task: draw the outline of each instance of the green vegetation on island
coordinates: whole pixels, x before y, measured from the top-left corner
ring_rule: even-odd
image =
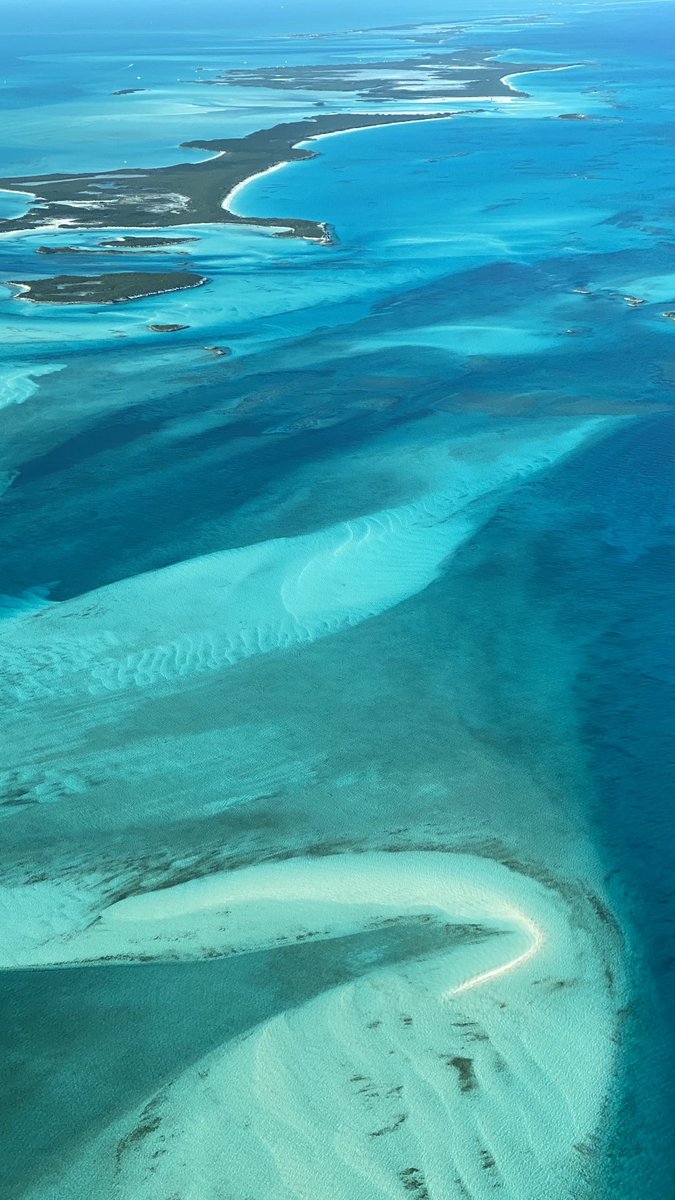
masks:
[[[209,281],[205,277],[188,271],[171,271],[167,272],[123,272],[98,275],[61,275],[43,279],[7,281],[8,285],[21,289],[16,299],[38,303],[67,304],[114,304],[201,286]]]
[[[36,201],[24,215],[0,222],[1,231],[38,230],[66,222],[69,228],[162,228],[197,223],[234,223],[289,230],[290,235],[328,243],[332,238],[323,222],[282,216],[269,218],[241,217],[223,208],[223,200],[244,180],[282,162],[314,158],[315,152],[299,144],[326,133],[398,123],[453,118],[454,112],[429,113],[353,113],[327,114],[281,124],[238,138],[185,142],[183,148],[208,151],[213,156],[200,162],[147,169],[127,169],[96,173],[18,177],[0,180],[0,189],[34,193]]]
[[[219,77],[199,80],[204,86],[264,87],[277,90],[292,90],[356,93],[360,99],[379,102],[426,100],[433,95],[446,98],[479,98],[527,95],[510,86],[507,80],[510,75],[547,69],[537,62],[526,66],[513,62],[498,61],[472,50],[440,54],[432,54],[396,61],[396,77],[392,78],[392,62],[355,62],[315,65],[282,65],[230,70]]]

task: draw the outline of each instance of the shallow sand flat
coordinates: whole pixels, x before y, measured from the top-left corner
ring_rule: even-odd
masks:
[[[44,363],[17,362],[13,363],[4,363],[0,369],[0,409],[13,404],[22,404],[32,396],[39,388],[38,379],[42,376],[64,369],[65,364],[59,363]]]
[[[378,970],[352,982],[259,1025],[255,1031],[213,1052],[92,1141],[57,1183],[61,1195],[84,1198],[92,1170],[110,1194],[159,1200],[174,1194],[199,1200],[230,1194],[290,1199],[316,1195],[317,1182],[330,1198],[395,1197],[407,1179],[449,1198],[501,1194],[521,1200],[585,1195],[582,1177],[593,1149],[614,1061],[616,936],[578,889],[556,888],[479,856],[414,852],[298,859],[236,871],[121,901],[71,944],[72,952],[133,953],[139,945],[158,945],[179,954],[216,933],[241,952],[309,933],[325,938],[392,919],[427,915],[475,930],[475,941],[462,941],[424,961]],[[55,1194],[53,1181],[28,1193],[35,1200]]]
[[[514,355],[528,355],[540,352],[556,343],[556,335],[543,331],[534,333],[529,328],[510,325],[492,324],[484,320],[480,323],[419,326],[410,331],[408,335],[411,345],[439,348],[455,353],[505,356]],[[363,346],[375,351],[383,347],[401,345],[401,332],[392,332],[364,339]]]
[[[491,498],[577,449],[583,442],[608,430],[612,419],[601,418],[574,422],[557,419],[532,423],[527,432],[502,430],[441,445],[426,491],[406,504],[341,523],[328,529],[212,554],[113,584],[6,625],[0,631],[0,651],[5,695],[15,703],[83,692],[89,695],[170,682],[196,672],[220,669],[244,658],[307,643],[355,625],[390,608],[427,587],[440,574],[444,560],[478,528],[488,513]]]

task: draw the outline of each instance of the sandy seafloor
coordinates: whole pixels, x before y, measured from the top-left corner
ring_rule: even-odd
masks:
[[[546,23],[478,21],[448,43],[572,69],[516,79],[531,96],[448,121],[361,131],[317,142],[320,156],[255,180],[235,198],[237,213],[327,220],[339,239],[332,247],[279,238],[252,228],[193,227],[181,254],[133,255],[136,269],[187,261],[213,281],[201,290],[108,308],[34,307],[0,289],[2,789],[0,1194],[10,1200],[374,1200],[378,1197],[671,1200],[675,1190],[671,1119],[675,822],[672,815],[672,475],[675,308],[672,3],[555,9]],[[11,36],[3,50],[3,176],[177,162],[181,140],[232,136],[312,111],[311,93],[199,86],[197,68],[400,58],[431,50],[412,30],[279,41],[282,23],[261,37],[246,31]],[[65,230],[0,237],[1,279],[65,270],[103,270],[111,260],[36,257],[40,243],[94,246],[101,235]],[[330,110],[373,104],[321,93]],[[153,322],[190,325],[171,337],[148,332]],[[307,12],[306,31],[326,29],[326,15]],[[3,195],[0,216],[22,211],[20,199]]]

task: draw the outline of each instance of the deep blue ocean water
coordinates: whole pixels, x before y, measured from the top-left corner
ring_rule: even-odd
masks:
[[[675,1076],[673,1045],[674,968],[673,951],[673,854],[675,830],[672,801],[672,712],[674,660],[670,624],[672,581],[675,570],[674,510],[671,484],[675,429],[668,413],[625,430],[521,494],[515,512],[507,511],[487,532],[495,557],[508,536],[525,536],[527,550],[519,542],[513,555],[529,562],[537,605],[553,612],[568,644],[582,644],[581,665],[575,686],[582,738],[594,782],[591,819],[606,868],[609,889],[620,911],[629,912],[639,937],[631,952],[636,988],[622,1081],[624,1092],[613,1146],[610,1195],[633,1197],[645,1193],[667,1196],[671,1193],[673,1166],[668,1112]]]
[[[129,712],[112,702],[96,720],[76,705],[71,732],[37,708],[11,744],[6,780],[30,796],[8,804],[5,842],[7,871],[71,879],[99,864],[109,876],[160,879],[177,862],[218,862],[224,846],[255,859],[316,844],[380,845],[384,830],[405,842],[493,839],[559,873],[574,872],[575,843],[597,856],[607,897],[624,932],[628,983],[624,1032],[592,1195],[670,1200],[675,1190],[670,1101],[675,1085],[672,1014],[675,1006],[672,615],[675,340],[675,271],[673,5],[555,6],[548,23],[498,24],[510,10],[375,5],[340,12],[344,27],[485,17],[449,44],[489,49],[505,60],[574,67],[515,80],[531,98],[442,122],[367,130],[318,142],[319,156],[256,181],[236,200],[240,214],[328,220],[339,238],[332,248],[274,239],[254,229],[195,228],[188,261],[213,280],[207,289],[115,308],[59,309],[21,304],[0,288],[2,463],[1,591],[9,611],[39,595],[59,602],[199,555],[311,533],[404,504],[431,485],[441,447],[480,444],[486,463],[501,440],[533,437],[544,423],[609,418],[602,434],[532,478],[512,478],[432,585],[346,632],[236,668],[201,701],[197,683],[145,693]],[[188,23],[169,7],[150,33],[139,5],[123,32],[110,16],[46,10],[40,33],[14,14],[2,52],[2,176],[177,162],[183,140],[241,134],[304,113],[309,98],[275,90],[203,88],[195,70],[290,60],[300,63],[406,57],[417,51],[403,33],[341,34],[327,9],[258,6]],[[37,994],[70,1018],[44,1028],[40,1007],[20,998],[31,979],[16,975],[5,992],[6,1030],[22,1030],[5,1093],[12,1109],[38,1112],[53,1136],[33,1142],[16,1132],[4,1181],[7,1196],[32,1196],[35,1179],[68,1161],[83,1138],[235,1032],[357,974],[361,942],[328,954],[303,947],[306,987],[290,988],[297,966],[264,950],[250,988],[243,968],[211,963],[215,985],[183,978],[198,1032],[174,1049],[137,1037],[126,1091],[120,1084],[119,1041],[95,1058],[106,1002],[115,1005],[117,1030],[137,1005],[143,1029],[158,1019],[165,967],[116,975],[109,995],[77,972],[40,972]],[[447,778],[469,778],[467,730],[503,762],[504,792],[497,802],[480,781],[444,791]],[[45,234],[0,238],[1,279],[50,272],[35,253]],[[56,1061],[68,1095],[95,1086],[99,1102],[91,1119],[76,1100],[71,1120],[49,1093]],[[406,961],[410,946],[399,932],[372,947],[373,962]],[[211,986],[226,989],[236,1016],[231,1027],[213,1022]],[[520,770],[542,780],[541,809],[528,797],[518,811]],[[191,327],[167,341],[147,332],[148,323],[176,320]],[[112,98],[135,75],[146,92]],[[233,356],[214,360],[202,348],[226,343]],[[17,198],[0,195],[0,217],[17,211]],[[329,33],[318,41],[283,37],[296,32]],[[67,245],[72,229],[48,236]]]

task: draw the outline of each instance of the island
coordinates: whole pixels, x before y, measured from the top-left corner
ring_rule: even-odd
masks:
[[[172,247],[191,242],[198,242],[198,238],[192,236],[178,237],[145,237],[128,235],[112,239],[101,240],[95,246],[57,245],[38,245],[36,252],[45,255],[101,255],[102,250],[107,255],[129,254],[139,250],[162,252]]]
[[[19,289],[14,299],[42,304],[73,304],[92,305],[115,304],[197,287],[207,283],[208,279],[193,272],[181,271],[164,272],[121,272],[98,275],[64,275],[32,280],[9,280],[6,285]]]
[[[169,333],[181,331],[188,329],[191,326],[185,324],[171,323],[162,324],[158,323],[154,324],[150,324],[146,327],[152,332],[165,333]]]
[[[395,124],[448,120],[484,109],[464,107],[458,110],[317,113],[238,137],[185,141],[181,149],[204,152],[208,158],[153,168],[128,167],[98,172],[34,175],[0,179],[0,190],[31,195],[33,200],[25,214],[0,221],[0,232],[111,229],[149,230],[148,235],[131,233],[103,239],[95,246],[41,244],[38,253],[57,255],[117,254],[145,250],[163,250],[199,239],[191,234],[171,237],[158,232],[174,227],[207,224],[252,226],[267,229],[274,238],[299,238],[329,247],[338,239],[324,220],[291,216],[244,216],[233,211],[233,202],[243,184],[283,164],[315,158],[312,142],[327,135]],[[391,61],[342,64],[265,67],[229,71],[221,78],[199,81],[214,86],[251,86],[347,93],[350,107],[355,94],[372,102],[419,99],[443,101],[474,98],[511,100],[521,95],[508,82],[513,75],[549,69],[545,64],[496,61],[486,52],[467,51],[410,58],[397,62],[394,74]],[[167,271],[69,275],[10,281],[19,290],[16,299],[38,303],[79,304],[113,304],[203,285],[207,279],[185,269]]]
[[[97,247],[91,247],[68,245],[59,245],[53,246],[45,245],[41,245],[36,248],[36,253],[47,255],[89,255],[98,253]]]
[[[328,244],[332,241],[328,228],[322,221],[287,217],[244,217],[231,212],[226,202],[239,184],[282,163],[312,159],[317,153],[302,144],[327,134],[378,126],[433,120],[449,120],[459,115],[452,111],[426,113],[357,113],[323,114],[259,130],[245,137],[185,142],[181,148],[203,150],[211,156],[197,163],[184,162],[166,167],[143,169],[131,168],[95,173],[13,177],[0,180],[1,190],[33,193],[36,200],[25,215],[0,221],[1,232],[61,227],[76,228],[165,228],[190,224],[236,224],[286,230],[288,235]]]
[[[516,74],[535,72],[548,69],[545,64],[534,63],[525,65],[514,62],[496,61],[492,56],[469,49],[443,54],[431,54],[399,60],[395,63],[397,77],[392,80],[392,62],[351,62],[317,66],[296,64],[234,69],[214,78],[197,80],[202,86],[264,87],[279,90],[323,91],[353,93],[363,100],[380,102],[402,100],[427,100],[432,96],[448,98],[510,98],[528,95],[509,86],[509,77]]]
[[[143,236],[126,235],[99,241],[97,246],[116,250],[155,249],[199,241],[198,237],[192,236]]]

